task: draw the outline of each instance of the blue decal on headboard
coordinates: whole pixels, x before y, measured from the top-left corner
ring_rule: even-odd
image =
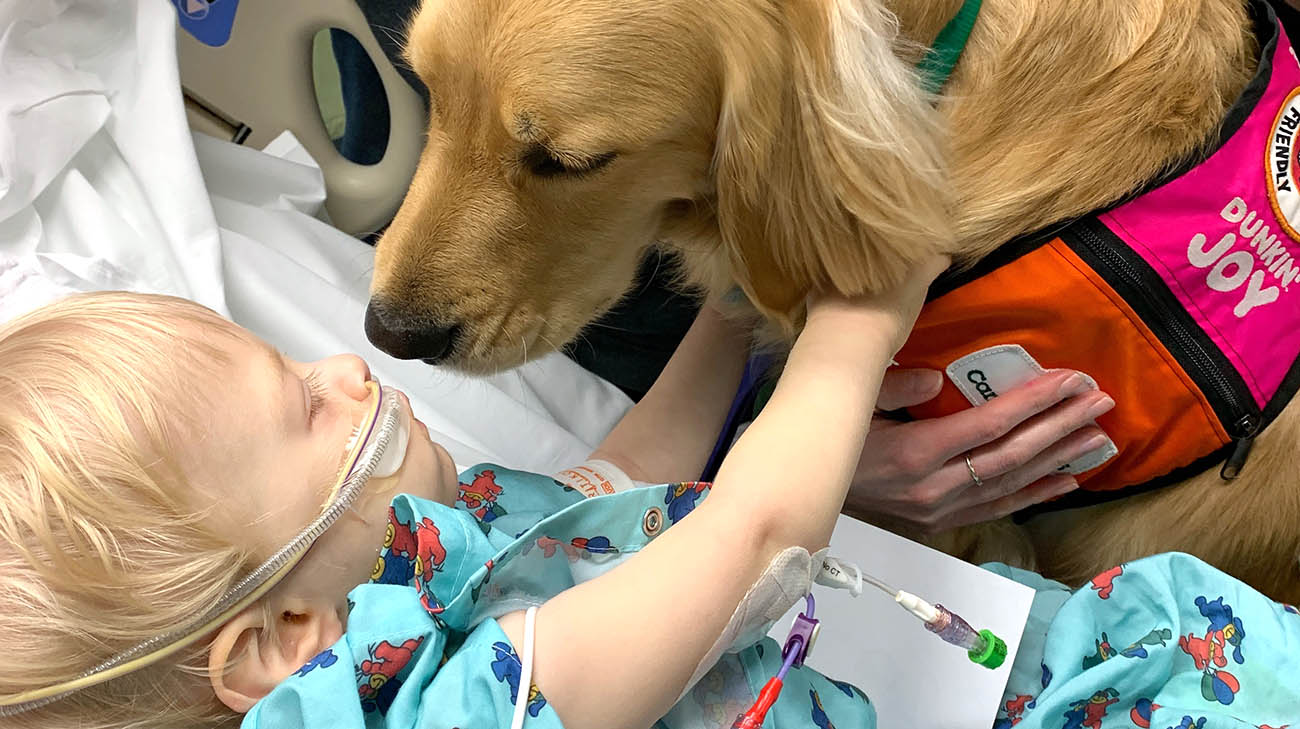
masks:
[[[223,45],[230,39],[239,0],[171,0],[177,9],[179,22],[182,27],[199,41],[209,46],[218,47]]]

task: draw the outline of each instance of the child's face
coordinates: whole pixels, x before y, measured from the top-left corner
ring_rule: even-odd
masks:
[[[181,461],[197,487],[198,508],[209,509],[221,528],[247,535],[259,558],[270,556],[322,512],[340,469],[349,437],[367,409],[369,369],[361,358],[344,354],[309,364],[287,359],[243,329],[234,337],[222,337],[213,342],[227,351],[232,364],[217,381],[199,381],[207,390],[212,410],[200,414],[206,437],[184,449]],[[426,427],[411,415],[409,402],[401,395],[403,414],[411,419],[410,436],[402,467],[392,477],[371,479],[351,509],[321,537],[284,582],[285,588],[302,598],[342,601],[349,590],[368,579],[386,531],[388,505],[395,494],[406,493],[451,505],[456,499],[458,482],[454,464],[446,450],[431,441]]]

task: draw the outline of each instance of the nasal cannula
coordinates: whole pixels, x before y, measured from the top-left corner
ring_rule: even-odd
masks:
[[[822,581],[850,588],[855,597],[860,593],[862,584],[869,584],[888,594],[907,611],[923,621],[925,628],[946,642],[964,649],[971,661],[990,669],[1002,666],[1007,654],[1006,643],[987,629],[977,631],[960,616],[939,604],[931,604],[914,594],[895,588],[881,580],[861,572],[856,566],[847,565],[855,574],[850,582],[838,560],[828,557],[822,567]],[[783,664],[777,675],[769,680],[750,709],[737,717],[730,729],[759,729],[780,693],[786,675],[791,668],[801,666],[813,648],[820,630],[820,622],[814,618],[815,600],[809,593],[806,598],[806,609],[796,617],[782,652]]]

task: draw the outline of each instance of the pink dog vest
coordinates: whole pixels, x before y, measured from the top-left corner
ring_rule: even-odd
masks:
[[[1061,506],[1098,501],[1096,492],[1170,483],[1222,461],[1224,478],[1236,476],[1256,435],[1288,404],[1300,384],[1300,182],[1296,145],[1300,135],[1300,61],[1272,10],[1261,1],[1252,4],[1261,53],[1259,71],[1225,118],[1214,153],[1127,201],[1053,231],[1010,243],[969,271],[937,282],[899,364],[948,370],[950,380],[938,398],[912,411],[924,417],[948,414],[991,398],[1023,377],[1012,372],[1068,367],[1088,373],[1116,400],[1116,408],[1097,421],[1113,445],[1080,460],[1073,471],[1089,494]]]

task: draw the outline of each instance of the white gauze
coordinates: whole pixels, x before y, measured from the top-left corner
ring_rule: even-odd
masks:
[[[748,647],[762,639],[776,621],[783,617],[795,603],[808,594],[829,550],[825,548],[813,554],[801,547],[790,547],[775,555],[764,572],[749,589],[735,609],[728,623],[700,662],[678,698],[679,702],[717,662],[724,652],[730,651],[734,646]]]

